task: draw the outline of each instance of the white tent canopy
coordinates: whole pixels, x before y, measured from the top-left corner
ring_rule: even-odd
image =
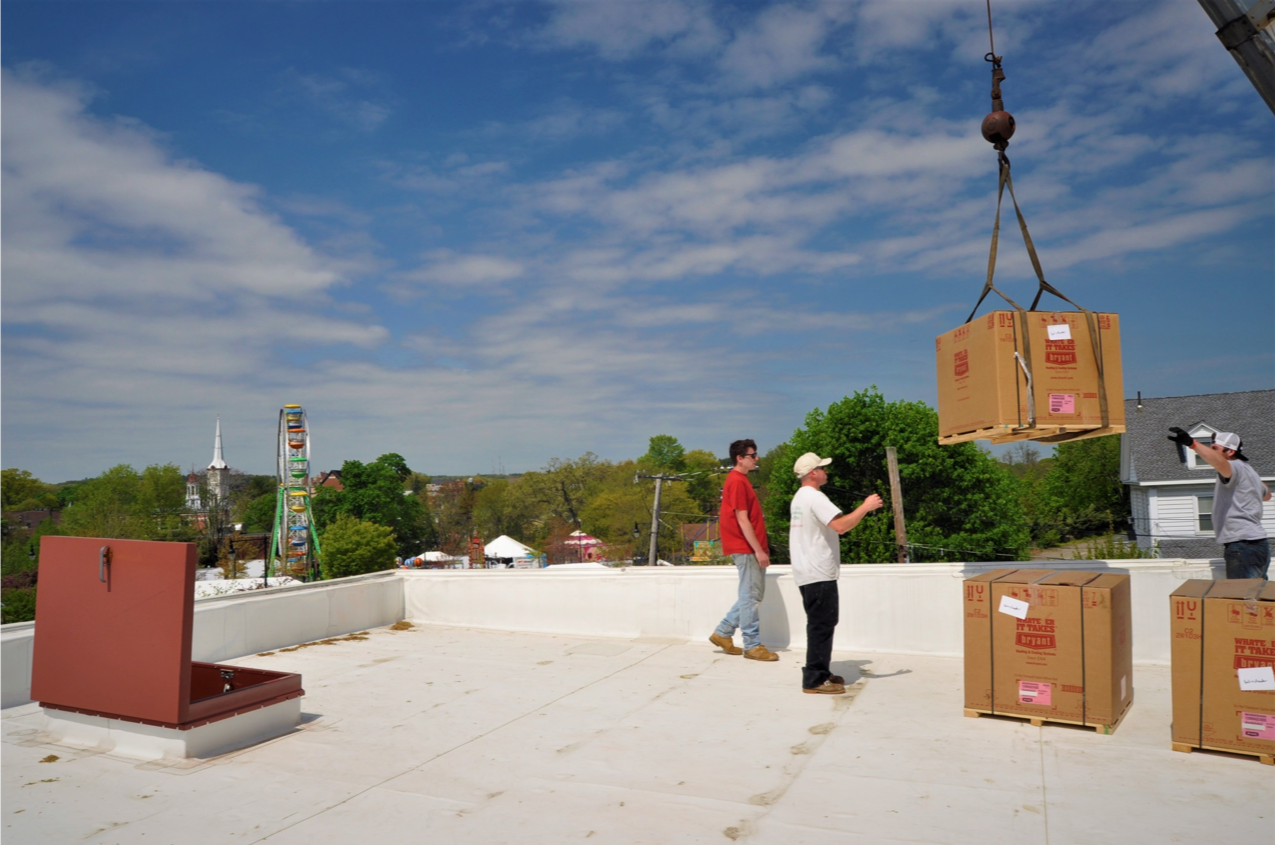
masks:
[[[538,556],[534,549],[519,542],[506,535],[502,535],[484,546],[484,553],[487,557],[510,558],[516,559],[532,558]]]

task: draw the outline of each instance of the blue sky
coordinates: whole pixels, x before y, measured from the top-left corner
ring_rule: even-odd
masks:
[[[3,462],[52,481],[91,476],[116,463],[206,465],[219,412],[230,464],[250,472],[272,472],[278,408],[299,401],[309,412],[317,470],[397,450],[414,469],[440,474],[527,470],[590,450],[613,460],[639,455],[657,432],[722,455],[733,438],[753,436],[765,450],[788,437],[808,411],[875,383],[892,399],[935,401],[933,338],[963,321],[982,287],[995,197],[995,153],[978,133],[990,99],[983,2],[642,2],[5,2],[3,8]],[[1083,306],[1122,314],[1125,390],[1155,396],[1269,388],[1275,380],[1275,119],[1220,45],[1197,2],[1001,2],[993,4],[1006,103],[1020,127],[1010,147],[1016,186],[1049,280]],[[1020,238],[1003,237],[997,283],[1030,301],[1035,285]]]

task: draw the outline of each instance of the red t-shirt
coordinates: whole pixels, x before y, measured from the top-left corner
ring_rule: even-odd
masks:
[[[720,519],[720,527],[723,554],[754,554],[754,550],[744,536],[735,513],[741,510],[746,511],[754,533],[763,551],[769,554],[768,539],[766,535],[764,519],[759,501],[745,473],[733,470],[728,474],[723,486]]]

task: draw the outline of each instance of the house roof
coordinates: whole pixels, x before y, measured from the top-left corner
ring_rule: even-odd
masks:
[[[1212,474],[1189,468],[1179,450],[1167,440],[1170,427],[1177,426],[1189,430],[1201,423],[1215,430],[1237,432],[1243,440],[1243,451],[1259,474],[1264,477],[1275,475],[1275,390],[1253,391],[1141,399],[1142,411],[1137,410],[1137,399],[1125,399],[1126,432],[1121,439],[1121,480],[1125,483],[1150,484],[1169,481],[1188,481],[1213,482]]]

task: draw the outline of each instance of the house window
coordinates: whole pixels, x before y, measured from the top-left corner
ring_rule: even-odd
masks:
[[[1187,449],[1187,466],[1191,469],[1198,469],[1213,470],[1213,467],[1193,449]],[[1209,449],[1213,444],[1213,438],[1214,432],[1208,431],[1203,431],[1199,432],[1192,432],[1191,436],[1196,438],[1197,444],[1200,444],[1201,449]],[[1209,510],[1214,510],[1211,506]]]
[[[1197,499],[1197,511],[1198,529],[1199,533],[1207,533],[1212,534],[1214,531],[1212,518],[1213,502],[1213,496],[1199,496]]]

